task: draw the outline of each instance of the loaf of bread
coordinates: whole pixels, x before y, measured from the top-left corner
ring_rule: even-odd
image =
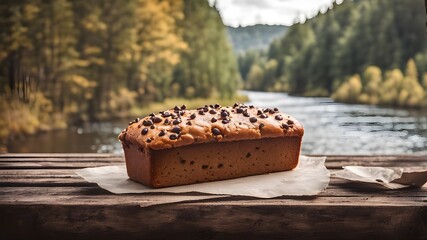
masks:
[[[262,109],[242,104],[235,104],[231,107],[225,107],[215,104],[198,108],[194,110],[188,110],[185,105],[155,114],[153,113],[142,119],[136,119],[128,124],[130,125],[119,135],[124,151],[128,176],[133,180],[148,186],[156,188],[212,181],[236,178],[245,176],[290,170],[297,166],[299,157],[302,138],[304,131],[302,126],[297,120],[275,108]]]

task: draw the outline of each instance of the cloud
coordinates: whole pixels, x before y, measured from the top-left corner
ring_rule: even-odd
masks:
[[[232,2],[231,4],[243,7],[251,7],[264,8],[268,8],[272,7],[270,3],[271,3],[271,1],[267,1],[251,0],[233,0],[230,2]]]
[[[309,17],[313,16],[321,9],[330,6],[333,0],[264,0],[266,1],[258,0],[217,0],[217,6],[225,24],[233,26],[244,25],[251,25],[259,23],[268,24],[279,24],[290,25],[297,19],[299,19],[304,16]],[[213,0],[208,0],[213,4]]]

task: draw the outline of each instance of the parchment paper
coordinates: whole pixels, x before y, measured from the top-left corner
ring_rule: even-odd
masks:
[[[89,182],[97,183],[102,188],[116,194],[133,193],[151,193],[155,192],[174,193],[201,192],[200,193],[227,195],[248,196],[262,198],[270,198],[282,196],[292,196],[315,195],[326,189],[329,183],[330,177],[329,171],[325,168],[325,161],[326,157],[313,157],[301,156],[299,165],[294,170],[268,174],[239,178],[235,179],[212,182],[157,189],[153,189],[132,181],[128,177],[126,171],[125,166],[110,166],[91,168],[79,169],[75,172]]]
[[[345,166],[342,170],[336,171],[331,173],[331,176],[346,179],[352,181],[354,181],[381,185],[386,188],[391,189],[398,189],[408,187],[410,186],[421,187],[427,182],[427,171],[403,171],[403,169],[398,169],[379,167],[350,166]]]

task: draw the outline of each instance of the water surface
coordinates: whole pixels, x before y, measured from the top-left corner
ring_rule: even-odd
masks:
[[[420,153],[427,154],[427,111],[410,111],[406,110],[363,105],[355,105],[335,103],[330,98],[312,98],[289,96],[283,93],[248,92],[244,92],[249,96],[250,104],[262,107],[277,107],[282,111],[295,117],[304,125],[305,131],[302,150],[303,154],[399,154]],[[8,151],[25,153],[32,152],[79,152],[122,153],[122,147],[116,136],[127,126],[129,119],[120,121],[87,124],[79,127],[71,127],[66,130],[56,131],[29,137],[9,144]]]

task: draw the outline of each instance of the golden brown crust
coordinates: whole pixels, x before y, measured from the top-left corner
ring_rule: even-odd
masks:
[[[302,137],[304,133],[303,126],[294,118],[284,113],[279,112],[278,109],[263,109],[236,103],[233,107],[223,107],[216,105],[205,106],[194,110],[187,110],[185,106],[175,108],[156,114],[152,114],[142,119],[136,119],[118,136],[125,146],[130,143],[139,147],[157,150],[185,146],[198,143],[221,142],[277,137],[283,136],[296,137]]]

